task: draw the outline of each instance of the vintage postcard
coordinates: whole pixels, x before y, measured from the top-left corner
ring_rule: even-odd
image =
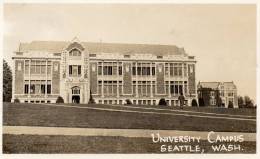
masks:
[[[256,93],[257,47],[257,4],[214,4],[132,3],[3,3],[4,26],[3,35],[3,99],[2,148],[3,154],[187,154],[256,154],[257,97]]]

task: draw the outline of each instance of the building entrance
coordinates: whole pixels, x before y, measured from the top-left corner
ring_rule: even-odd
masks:
[[[80,103],[80,88],[76,86],[77,87],[73,87],[72,90],[72,103]]]
[[[80,96],[78,95],[73,95],[72,98],[72,103],[76,103],[79,104],[80,102]]]

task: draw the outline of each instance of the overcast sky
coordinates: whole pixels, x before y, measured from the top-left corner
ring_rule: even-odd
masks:
[[[197,81],[234,81],[238,88],[238,95],[248,95],[255,100],[256,98],[256,6],[247,4],[233,5],[193,5],[189,4],[183,5],[164,4],[160,5],[156,4],[124,4],[119,5],[113,4],[82,4],[78,5],[66,4],[4,4],[4,58],[10,63],[13,51],[17,50],[20,42],[30,42],[34,40],[47,40],[70,41],[76,36],[82,41],[99,42],[97,41],[108,42],[133,43],[164,44],[176,45],[184,48],[189,55],[196,56],[197,61]]]

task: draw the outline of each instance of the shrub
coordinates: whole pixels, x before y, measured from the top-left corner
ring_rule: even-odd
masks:
[[[199,104],[200,108],[201,106],[205,106],[205,104],[203,98],[199,98]]]
[[[20,103],[20,101],[17,97],[15,100],[14,98],[14,103]]]
[[[233,103],[234,102],[229,101],[228,106],[228,108],[234,108]]]
[[[64,99],[60,96],[58,96],[56,102],[57,103],[64,103]]]
[[[162,97],[159,101],[159,105],[161,105],[166,106],[167,104],[166,100],[163,98]]]
[[[132,104],[131,100],[127,99],[125,101],[126,105],[132,105]]]
[[[192,101],[192,105],[193,107],[197,107],[198,105],[196,99],[193,99]]]
[[[89,100],[88,104],[95,104],[95,101],[92,96],[91,96]]]
[[[92,95],[92,91],[90,89],[90,98],[88,104],[95,104],[95,101]]]

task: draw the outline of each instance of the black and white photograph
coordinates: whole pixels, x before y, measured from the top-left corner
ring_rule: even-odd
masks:
[[[257,7],[257,3],[235,3],[211,4],[204,3],[192,4],[170,3],[34,3],[23,3],[3,3],[3,24],[2,73],[3,77],[2,98],[2,151],[4,155],[13,154],[140,154],[182,154],[257,154]]]

